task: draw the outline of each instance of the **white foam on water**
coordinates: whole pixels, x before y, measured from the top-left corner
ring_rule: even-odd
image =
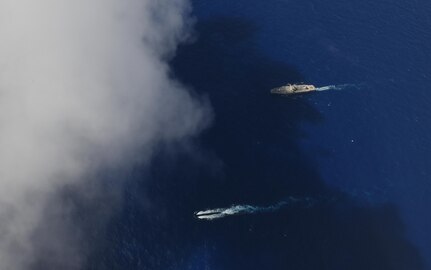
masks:
[[[219,208],[211,209],[200,211],[195,212],[196,218],[204,220],[211,220],[223,218],[229,216],[244,214],[251,214],[260,213],[273,212],[278,210],[283,207],[296,203],[303,203],[309,207],[313,201],[311,198],[306,197],[304,198],[288,197],[287,199],[279,202],[275,204],[268,206],[239,205],[234,205],[230,207],[226,208]]]
[[[337,90],[343,90],[347,88],[358,88],[359,86],[355,84],[342,84],[338,85],[329,85],[321,87],[317,87],[316,90],[317,91]]]

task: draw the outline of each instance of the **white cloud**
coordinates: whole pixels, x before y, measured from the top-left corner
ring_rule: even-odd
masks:
[[[84,179],[93,172],[102,168],[111,168],[133,160],[137,150],[141,158],[150,158],[151,152],[158,142],[176,141],[197,133],[205,126],[208,111],[203,103],[193,99],[181,85],[169,78],[169,68],[164,60],[174,52],[176,46],[186,35],[190,8],[187,0],[0,0],[0,241],[0,269],[26,269],[35,261],[37,244],[33,241],[35,229],[50,221],[43,216],[44,210],[60,188],[68,184],[85,184]],[[60,243],[68,225],[61,221],[48,237],[59,238],[58,248],[66,248],[66,244]],[[63,266],[79,268],[79,263]]]

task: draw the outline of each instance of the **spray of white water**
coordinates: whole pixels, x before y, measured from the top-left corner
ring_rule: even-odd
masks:
[[[0,255],[0,269],[9,270],[38,269],[81,269],[84,259],[81,253],[83,249],[74,237],[69,210],[57,199],[59,190],[66,186],[80,186],[79,191],[87,193],[87,181],[97,172],[131,163],[139,156],[140,162],[148,160],[158,144],[181,140],[199,132],[207,121],[207,108],[202,103],[192,98],[184,88],[170,77],[166,60],[173,55],[176,45],[186,37],[190,8],[186,0],[0,0]],[[92,190],[86,198],[92,197],[97,191]]]
[[[317,87],[316,90],[317,91],[337,90],[343,90],[349,88],[358,88],[359,86],[355,84],[342,84],[338,85],[330,85],[321,87]]]
[[[288,197],[286,200],[281,201],[276,204],[268,206],[263,206],[241,205],[234,205],[228,208],[218,208],[207,210],[195,212],[196,218],[206,220],[211,220],[223,218],[229,216],[245,214],[253,214],[258,213],[273,212],[278,210],[286,206],[299,203],[304,205],[308,207],[312,205],[313,201],[312,199],[307,197],[305,198]]]

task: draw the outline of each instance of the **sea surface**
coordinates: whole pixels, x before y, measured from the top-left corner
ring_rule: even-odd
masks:
[[[191,139],[189,143],[174,148],[168,147],[158,153],[150,169],[135,168],[131,174],[122,211],[109,226],[104,246],[93,260],[90,269],[186,269],[190,270],[291,269],[305,270],[326,269],[338,270],[431,269],[431,8],[431,2],[424,0],[301,1],[283,0],[197,0],[192,2],[195,21],[193,41],[182,45],[171,62],[172,75],[183,83],[198,97],[208,101],[213,109],[212,125],[199,137]],[[241,205],[269,207],[294,197],[299,203],[285,204],[277,210],[228,216],[213,220],[200,220],[193,215],[197,211]],[[269,89],[299,81],[319,86],[351,84],[341,90],[330,90],[292,97],[270,96]]]

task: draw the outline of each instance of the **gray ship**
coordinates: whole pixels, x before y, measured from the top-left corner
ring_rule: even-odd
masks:
[[[270,92],[273,94],[286,95],[291,95],[309,92],[315,91],[316,89],[317,88],[313,85],[297,84],[288,84],[288,85],[272,89]]]

